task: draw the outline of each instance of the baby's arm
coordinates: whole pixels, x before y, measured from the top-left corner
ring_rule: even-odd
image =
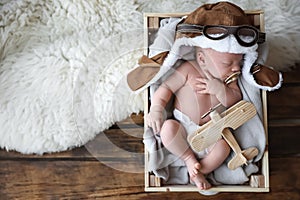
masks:
[[[172,95],[172,91],[162,85],[155,91],[155,92],[151,100],[151,106],[148,115],[146,115],[147,120],[147,125],[152,128],[155,133],[157,133],[159,132],[161,127],[164,120],[164,109],[167,103],[170,99]]]
[[[207,71],[206,70],[206,74],[207,78],[198,78],[199,84],[197,85],[200,90],[198,90],[198,93],[205,94],[215,95],[216,97],[220,102],[220,103],[226,107],[229,107],[233,105],[237,102],[242,99],[242,95],[237,83],[237,81],[235,81],[227,85],[221,80],[214,77]]]
[[[180,70],[180,66],[167,80],[162,83],[160,87],[156,90],[151,99],[151,104],[149,113],[146,116],[147,125],[152,128],[155,133],[159,132],[162,126],[164,120],[164,114],[165,108],[167,104],[171,98],[173,93],[174,93],[178,90],[184,85],[186,81],[186,77],[184,72]]]

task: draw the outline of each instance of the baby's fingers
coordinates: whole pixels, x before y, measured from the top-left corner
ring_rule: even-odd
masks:
[[[207,81],[207,79],[205,78],[196,78],[195,80],[203,84],[204,82],[204,85]]]
[[[196,84],[195,85],[196,89],[206,89],[206,84],[200,83]]]
[[[159,133],[162,125],[161,122],[157,121],[152,121],[150,127],[154,130],[152,131],[156,134]]]
[[[156,121],[155,124],[155,130],[154,131],[155,133],[159,133],[162,125],[160,121]]]
[[[204,90],[197,90],[196,92],[199,94],[209,94],[208,90],[206,89],[202,89]]]
[[[147,125],[152,128],[154,133],[158,133],[160,130],[161,126],[161,122],[153,120],[148,120]]]
[[[157,130],[155,122],[151,122],[151,124],[150,122],[148,126],[151,127],[154,133],[157,133]]]

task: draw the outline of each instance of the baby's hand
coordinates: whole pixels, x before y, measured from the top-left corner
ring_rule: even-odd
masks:
[[[163,113],[162,111],[152,110],[153,111],[149,110],[151,111],[146,115],[146,119],[147,125],[153,129],[154,133],[159,133],[163,123],[164,119]]]
[[[224,90],[225,85],[224,84],[220,79],[214,77],[207,71],[205,71],[206,77],[208,78],[197,78],[195,79],[199,82],[196,85],[196,89],[197,93],[203,94],[207,94],[216,95],[221,91]]]

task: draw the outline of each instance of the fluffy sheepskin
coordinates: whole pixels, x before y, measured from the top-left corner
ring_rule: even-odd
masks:
[[[136,61],[143,53],[143,12],[187,12],[192,11],[207,1],[203,0],[190,0],[183,2],[179,0],[159,0],[155,1],[147,0],[90,0],[86,1],[78,0],[1,0],[0,5],[0,126],[0,147],[9,150],[15,150],[25,154],[32,153],[42,154],[48,152],[57,152],[83,145],[114,123],[123,119],[133,112],[138,112],[143,109],[143,101],[142,96],[131,93],[123,82],[125,74],[136,65]],[[261,9],[265,11],[265,24],[269,49],[269,54],[266,64],[281,70],[287,70],[296,63],[300,63],[300,26],[300,1],[276,0],[270,1],[260,0],[256,1],[237,0],[233,1],[244,9]]]

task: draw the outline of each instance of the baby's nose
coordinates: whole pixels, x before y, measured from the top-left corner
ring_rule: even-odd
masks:
[[[234,64],[236,65],[233,65],[231,69],[233,72],[237,72],[241,70],[241,68],[239,64]]]

